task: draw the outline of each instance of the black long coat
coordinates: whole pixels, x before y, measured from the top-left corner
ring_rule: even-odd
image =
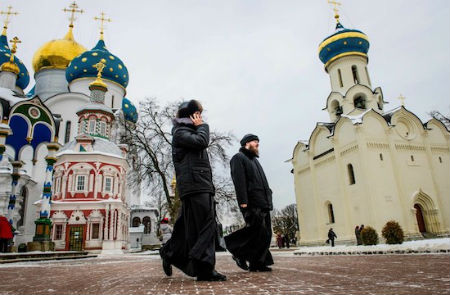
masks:
[[[172,153],[176,176],[178,192],[181,198],[191,194],[204,193],[215,194],[215,189],[212,180],[212,172],[207,151],[206,149],[209,144],[209,127],[206,123],[196,127],[191,124],[176,123],[172,130],[173,139],[172,140]]]
[[[239,205],[243,204],[247,204],[249,208],[258,208],[271,210],[273,209],[272,198],[272,191],[269,186],[264,172],[255,154],[241,146],[239,152],[233,156],[230,162],[231,169],[231,173],[236,193],[237,200]]]

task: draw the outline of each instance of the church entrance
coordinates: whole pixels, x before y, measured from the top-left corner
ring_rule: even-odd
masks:
[[[416,216],[417,222],[419,229],[420,232],[423,233],[427,232],[423,215],[423,211],[420,205],[419,204],[415,204],[414,207],[416,210]]]
[[[84,226],[82,225],[72,225],[74,226],[69,226],[69,251],[82,251],[83,249],[83,242]]]

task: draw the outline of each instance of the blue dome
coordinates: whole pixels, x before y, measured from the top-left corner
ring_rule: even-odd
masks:
[[[363,56],[367,58],[367,53],[369,49],[369,44],[368,37],[362,32],[358,30],[347,29],[343,27],[339,22],[336,26],[336,32],[323,40],[319,46],[319,57],[321,61],[325,64],[325,67],[333,61],[341,57],[351,55],[358,55]]]
[[[17,65],[18,66],[20,71],[17,78],[16,83],[16,85],[22,89],[24,89],[28,86],[30,79],[29,74],[27,69],[20,59],[15,56],[14,57],[14,61]],[[0,37],[0,65],[10,60],[10,56],[11,54],[6,35],[2,34]]]
[[[126,98],[123,98],[122,103],[122,109],[124,116],[125,120],[130,121],[134,123],[136,123],[138,119],[138,116],[136,108],[130,100]]]
[[[126,88],[129,80],[128,71],[126,67],[118,57],[112,54],[106,49],[105,42],[100,39],[95,47],[91,50],[85,52],[73,59],[66,70],[66,78],[69,83],[74,80],[81,78],[92,77],[97,77],[97,69],[93,66],[102,60],[106,65],[102,73],[102,79],[109,80],[117,83]]]

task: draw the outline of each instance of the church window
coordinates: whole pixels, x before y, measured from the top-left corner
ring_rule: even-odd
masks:
[[[111,108],[114,109],[114,97],[115,99],[114,95],[112,95],[111,102]]]
[[[342,70],[338,69],[338,75],[339,83],[340,87],[343,87],[343,83],[341,71]]]
[[[91,229],[92,237],[90,238],[95,239],[99,239],[100,225],[99,223],[94,223],[92,224],[91,225]]]
[[[354,170],[352,164],[348,164],[347,167],[348,171],[349,183],[351,185],[355,184],[355,179]]]
[[[412,162],[414,162],[414,156],[412,154],[410,157]]]
[[[139,227],[139,226],[141,223],[141,221],[139,217],[134,217],[132,220],[132,227]]]
[[[439,156],[439,162],[442,163],[442,158],[443,157]]]
[[[354,99],[354,106],[355,108],[366,109],[366,101],[365,97],[361,95],[357,95]]]
[[[60,191],[60,187],[61,179],[62,178],[59,177],[55,178],[54,188],[54,192],[57,193],[61,192]]]
[[[95,122],[96,124],[95,120],[90,120],[89,123],[89,134],[94,134],[95,132]]]
[[[65,143],[69,142],[70,138],[71,125],[71,121],[67,121],[66,124],[65,132],[65,136],[64,143]]]
[[[106,177],[105,180],[105,186],[104,191],[107,192],[112,192],[112,177]]]
[[[144,228],[144,234],[148,234],[151,233],[151,221],[149,216],[145,216],[143,219],[142,224],[143,222]]]
[[[61,224],[55,224],[55,234],[54,239],[57,240],[62,240],[63,229],[63,225]]]
[[[352,71],[353,79],[355,84],[359,84],[359,77],[358,73],[357,68],[354,64],[352,67]]]
[[[381,153],[379,154],[380,160],[381,161],[383,161],[383,154]]]
[[[106,136],[106,122],[101,122],[100,125],[100,133],[102,136]]]
[[[26,187],[23,187],[21,191],[22,203],[20,208],[19,211],[20,220],[17,222],[17,226],[23,226],[24,224],[25,212],[28,201],[28,193]]]
[[[85,185],[86,187],[85,183],[86,177],[85,175],[78,175],[77,177],[76,186],[76,190],[79,191],[85,191]]]
[[[329,223],[335,223],[335,219],[334,214],[333,207],[331,203],[328,204],[328,209]]]

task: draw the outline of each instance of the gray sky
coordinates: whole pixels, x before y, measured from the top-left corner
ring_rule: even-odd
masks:
[[[130,80],[126,96],[136,103],[145,97],[156,97],[162,102],[195,98],[202,102],[206,110],[205,114],[212,129],[232,131],[238,138],[250,132],[260,136],[260,159],[274,193],[274,204],[278,209],[295,202],[295,198],[291,165],[283,162],[291,157],[293,149],[299,139],[308,139],[317,121],[329,121],[328,113],[322,110],[330,90],[329,78],[318,57],[318,44],[333,32],[335,24],[331,7],[326,0],[299,0],[285,1],[247,0],[205,1],[183,0],[132,0],[128,1],[80,0],[76,3],[85,11],[75,23],[74,35],[76,40],[89,49],[95,45],[99,37],[98,24],[92,19],[103,11],[112,19],[105,32],[105,42],[111,52],[121,58],[128,68]],[[369,37],[370,44],[368,68],[373,88],[380,86],[388,103],[387,110],[397,107],[400,102],[395,98],[402,94],[406,97],[406,107],[424,120],[430,119],[426,112],[436,109],[449,114],[450,18],[450,0],[410,1],[380,0],[375,1],[343,0],[340,12],[342,23],[345,27],[359,29]],[[70,5],[71,1],[51,0],[5,0],[0,2],[0,9],[4,11],[9,4],[21,14],[12,18],[8,31],[9,40],[16,35],[22,40],[17,55],[25,64],[33,76],[32,57],[39,47],[49,40],[62,38],[68,30],[68,16],[61,10]],[[229,152],[237,152],[238,142]],[[35,84],[33,80],[27,90]]]

